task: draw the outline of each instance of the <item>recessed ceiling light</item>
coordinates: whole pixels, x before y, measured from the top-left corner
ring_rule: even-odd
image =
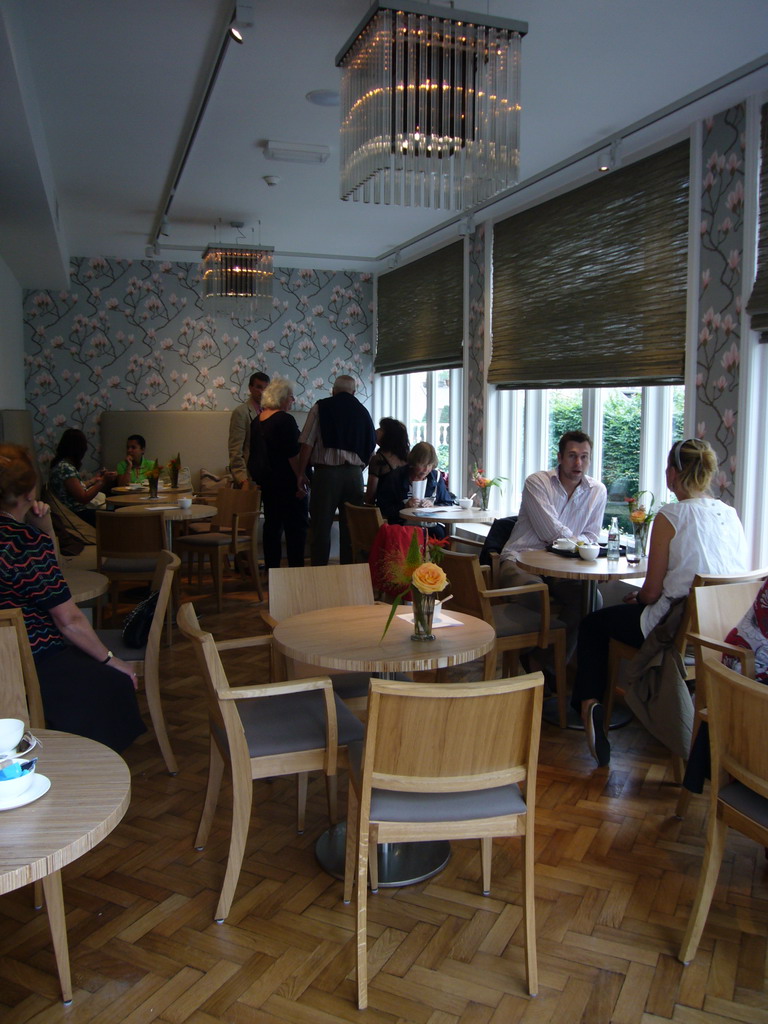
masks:
[[[338,106],[340,102],[340,95],[338,91],[324,89],[312,90],[306,94],[307,101],[315,105],[326,107]]]

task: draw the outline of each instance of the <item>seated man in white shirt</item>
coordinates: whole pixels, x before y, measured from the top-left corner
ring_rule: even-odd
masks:
[[[544,550],[560,537],[583,537],[596,542],[602,525],[607,496],[606,488],[602,483],[586,475],[592,452],[592,438],[580,431],[569,431],[560,438],[557,467],[534,473],[526,479],[517,523],[500,555],[500,586],[507,587],[539,582],[539,578],[519,569],[514,556],[527,550]],[[575,647],[578,624],[581,617],[581,582],[560,580],[549,577],[546,581],[552,596],[561,606],[558,613],[567,625],[567,659],[571,657]]]

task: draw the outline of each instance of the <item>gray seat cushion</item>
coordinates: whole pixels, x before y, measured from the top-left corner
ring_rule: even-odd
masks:
[[[121,629],[99,629],[97,632],[98,636],[108,649],[112,651],[115,656],[123,660],[130,662],[144,660],[146,647],[138,648],[131,648],[126,646],[123,642]]]
[[[440,821],[458,821],[525,813],[526,804],[516,783],[490,789],[445,793],[406,793],[373,789],[371,801],[371,819],[382,821],[408,821],[425,822]]]
[[[519,603],[513,601],[492,606],[495,632],[498,637],[504,637],[537,632],[540,627],[540,617],[539,613]],[[555,616],[550,616],[550,629],[566,628],[564,622]]]
[[[326,741],[324,700],[321,691],[311,691],[302,693],[279,695],[239,702],[237,706],[247,739],[251,757],[324,747]],[[341,747],[362,738],[364,730],[361,722],[344,704],[338,695],[334,695],[338,724],[338,740]]]
[[[136,572],[152,574],[157,566],[157,560],[153,558],[140,559],[140,558],[107,558],[102,561],[99,571],[113,573],[124,572],[136,573]]]
[[[745,785],[737,781],[732,781],[721,789],[717,797],[735,810],[754,820],[764,827],[768,828],[768,800],[755,792]]]

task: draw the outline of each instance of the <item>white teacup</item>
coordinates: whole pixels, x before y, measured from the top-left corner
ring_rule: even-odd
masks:
[[[585,561],[592,561],[596,560],[599,554],[600,548],[598,544],[582,544],[577,546],[578,553]]]
[[[463,497],[458,499],[458,504],[462,509],[467,510],[473,507],[473,502],[472,498]]]
[[[14,800],[25,792],[31,786],[35,772],[35,767],[33,763],[32,767],[24,772],[19,776],[9,779],[0,779],[0,801]],[[26,763],[27,758],[17,758],[11,763]]]
[[[188,509],[192,506],[192,501],[191,497],[185,497],[183,496],[178,499],[178,506],[182,509]]]
[[[412,481],[411,484],[411,496],[416,499],[421,499],[425,498],[427,481],[426,480]]]
[[[24,731],[25,725],[22,720],[11,718],[2,718],[0,721],[0,753],[11,753],[15,750],[22,738]]]
[[[575,541],[570,538],[563,538],[565,537],[556,539],[552,546],[557,550],[566,551],[573,551],[576,546]]]

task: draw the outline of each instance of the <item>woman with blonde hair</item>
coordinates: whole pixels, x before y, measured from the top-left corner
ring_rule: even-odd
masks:
[[[37,479],[28,451],[18,445],[0,444],[0,608],[18,607],[22,610],[39,680],[47,727],[95,739],[119,752],[129,746],[146,728],[139,714],[135,691],[137,683],[132,667],[108,650],[73,599],[58,564],[47,505],[36,499]]]
[[[263,541],[264,561],[267,569],[280,567],[282,558],[282,539],[284,533],[288,565],[292,567],[303,566],[308,525],[308,495],[298,482],[299,427],[291,413],[295,400],[293,383],[285,378],[275,377],[261,395],[261,412],[251,423],[248,469],[251,479],[261,487],[264,516]]]
[[[612,638],[638,648],[656,625],[662,621],[674,602],[688,594],[696,573],[723,575],[748,570],[746,537],[735,509],[712,497],[708,488],[717,469],[717,459],[712,447],[703,440],[692,438],[675,443],[668,454],[665,482],[678,501],[664,505],[654,517],[646,578],[641,588],[627,596],[623,604],[607,607],[589,615],[580,623],[577,650],[577,670],[572,696],[572,706],[581,714],[590,750],[600,766],[608,765],[610,758],[610,746],[605,733],[602,700],[607,683],[609,643]]]

